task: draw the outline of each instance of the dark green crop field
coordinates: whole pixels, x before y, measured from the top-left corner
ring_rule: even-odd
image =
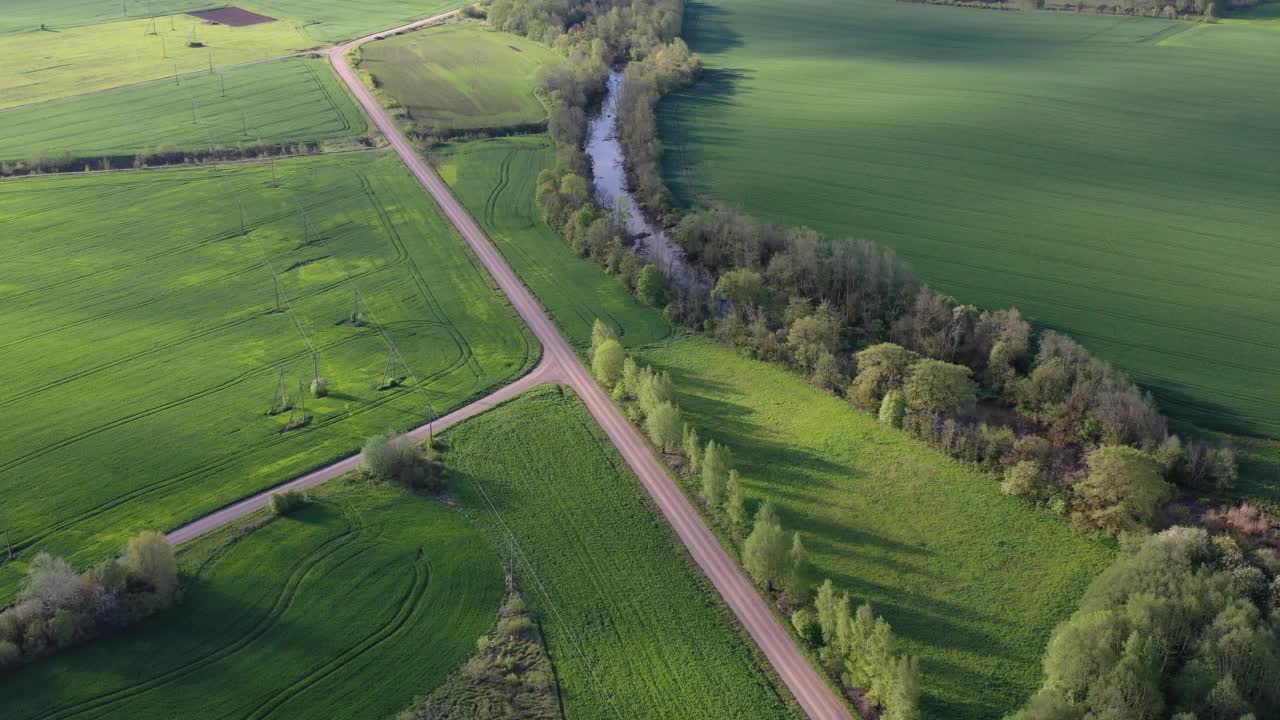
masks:
[[[0,294],[0,350],[6,361],[0,365],[0,414],[19,421],[0,423],[0,496],[22,561],[41,549],[66,555],[78,566],[117,550],[126,538],[143,529],[169,529],[244,496],[356,451],[369,434],[408,427],[487,393],[531,368],[540,351],[463,243],[394,155],[367,153],[279,161],[277,188],[267,163],[27,179],[0,182]],[[313,361],[330,388],[327,398],[304,397],[310,425],[284,433],[292,413],[270,415],[281,370],[293,405],[312,378]],[[0,567],[0,602],[10,600],[25,564],[21,561]],[[362,324],[350,325],[357,290]],[[390,375],[401,383],[379,390]]]
[[[970,10],[876,0],[719,0],[690,4],[685,37],[708,61],[703,81],[660,106],[666,173],[684,203],[716,199],[779,223],[806,225],[836,236],[862,237],[892,245],[933,285],[963,301],[990,307],[1015,304],[1040,324],[1069,332],[1153,390],[1167,411],[1200,424],[1243,433],[1280,436],[1280,171],[1280,38],[1273,21],[1233,21],[1212,25],[1127,17]]]
[[[635,347],[668,337],[672,328],[658,311],[639,303],[619,280],[609,277],[577,254],[543,222],[535,198],[538,173],[554,164],[554,151],[548,139],[537,136],[471,142],[447,146],[432,153],[432,163],[458,197],[573,344],[579,347],[589,347],[592,324],[597,317],[610,325],[625,345]]]
[[[705,438],[728,444],[744,480],[749,509],[766,499],[776,504],[785,529],[800,531],[818,578],[829,578],[858,602],[868,600],[890,623],[907,651],[920,656],[925,717],[942,720],[990,720],[1017,709],[1042,682],[1041,659],[1051,630],[1073,612],[1087,584],[1110,562],[1110,542],[1074,530],[1047,513],[1001,493],[998,479],[978,473],[927,448],[906,433],[886,428],[841,400],[814,389],[802,378],[699,338],[684,338],[639,354],[641,360],[672,373],[680,406]]]
[[[582,404],[564,389],[541,388],[447,433],[450,483],[514,568],[533,607],[537,610],[555,666],[566,716],[575,720],[628,718],[771,720],[797,717],[773,686],[741,631]]]
[[[188,150],[262,143],[281,144],[348,138],[366,133],[366,121],[325,59],[293,59],[249,65],[185,78],[179,84],[166,80],[0,112],[0,161],[27,160],[43,155],[56,156],[63,153],[91,159],[106,155],[129,155],[150,149],[173,148]]]
[[[336,483],[323,489],[320,502],[244,534],[263,519],[254,517],[185,545],[178,557],[181,569],[192,574],[182,604],[138,626],[0,676],[0,716],[10,720],[114,717],[143,720],[289,717],[320,720],[388,717],[443,681],[474,649],[476,639],[491,626],[504,589],[498,559],[484,535],[457,512],[435,502],[363,482]]]

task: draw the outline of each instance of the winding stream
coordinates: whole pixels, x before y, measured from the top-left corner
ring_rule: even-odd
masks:
[[[630,190],[624,166],[624,154],[618,135],[618,104],[624,81],[623,72],[614,70],[609,75],[606,95],[600,114],[590,121],[585,152],[591,160],[596,199],[600,206],[608,210],[621,207],[628,214],[627,230],[636,242],[633,249],[636,254],[658,267],[668,279],[692,291],[708,284],[686,261],[683,250],[666,236],[663,230],[649,221],[639,207]]]

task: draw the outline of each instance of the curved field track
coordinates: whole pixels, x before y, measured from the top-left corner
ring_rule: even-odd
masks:
[[[125,537],[144,528],[171,528],[355,451],[369,434],[410,427],[485,394],[529,370],[539,355],[514,314],[394,157],[379,153],[278,161],[274,175],[269,163],[138,173],[28,178],[0,183],[0,278],[3,367],[0,413],[28,420],[0,426],[0,489],[21,561],[0,567],[0,603],[12,597],[25,560],[41,549],[65,554],[80,566],[117,550]],[[291,401],[312,378],[313,360],[331,389],[328,398],[306,397],[307,428],[282,433],[291,412],[269,416],[282,368]],[[391,372],[401,384],[381,391],[394,346]],[[358,289],[362,325],[348,325]]]
[[[477,638],[491,625],[503,588],[497,557],[484,537],[457,513],[431,501],[359,482],[326,487],[319,502],[286,519],[275,519],[245,534],[267,518],[261,514],[185,545],[179,557],[183,569],[196,575],[182,604],[126,634],[107,638],[0,677],[0,708],[6,720],[128,717],[137,720],[168,718],[334,718],[385,717],[439,683],[467,657]]]

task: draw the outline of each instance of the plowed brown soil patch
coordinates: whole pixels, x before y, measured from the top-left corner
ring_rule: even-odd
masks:
[[[187,13],[210,22],[231,26],[245,26],[275,21],[276,19],[268,16],[262,15],[232,6],[225,7]]]

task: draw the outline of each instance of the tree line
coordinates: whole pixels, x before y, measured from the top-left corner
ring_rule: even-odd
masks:
[[[102,561],[83,573],[76,572],[63,558],[41,552],[33,559],[16,604],[0,613],[0,670],[15,667],[35,658],[135,623],[173,604],[179,592],[178,572],[173,549],[161,533],[145,532],[131,539],[123,556]]]
[[[816,614],[810,608],[812,571],[800,532],[786,533],[773,502],[760,502],[753,516],[748,509],[743,479],[734,467],[732,449],[711,439],[703,443],[696,428],[685,422],[675,399],[675,387],[670,375],[639,364],[627,354],[610,328],[597,318],[593,326],[590,356],[593,377],[611,393],[631,422],[643,428],[653,446],[663,454],[669,467],[695,486],[696,499],[708,517],[739,551],[743,568],[760,589],[784,612],[791,610],[792,625],[800,639],[818,649],[825,668],[860,700],[863,709],[877,709],[885,720],[914,720],[919,718],[920,671],[917,659],[898,654],[891,627],[865,603],[851,614],[849,594],[836,598],[830,579],[817,591]]]

